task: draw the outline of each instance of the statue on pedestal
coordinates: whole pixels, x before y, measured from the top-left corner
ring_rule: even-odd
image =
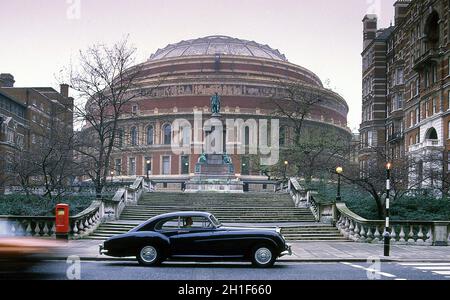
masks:
[[[224,153],[222,157],[223,157],[223,163],[226,164],[232,164],[232,162],[231,158],[228,154]]]
[[[205,163],[207,162],[207,158],[205,153],[202,153],[199,158],[198,161],[198,163]]]
[[[220,109],[221,103],[220,97],[217,92],[211,97],[210,101],[211,103],[211,111],[213,115],[220,115]]]

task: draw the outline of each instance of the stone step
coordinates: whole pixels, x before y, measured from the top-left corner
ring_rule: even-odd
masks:
[[[238,215],[227,215],[215,214],[215,216],[220,222],[225,223],[227,219],[265,219],[269,220],[269,224],[271,218],[278,219],[294,219],[294,222],[300,222],[306,219],[316,221],[312,216],[286,215]],[[146,220],[154,216],[156,216],[159,214],[153,214],[137,215],[133,214],[127,215],[129,214],[125,214],[121,216],[121,220],[133,220],[134,217],[137,220],[146,219]]]
[[[103,224],[88,238],[101,240],[117,234],[124,233],[152,217],[165,213],[177,211],[206,211],[215,215],[220,221],[228,226],[253,226],[260,226],[275,227],[277,222],[285,238],[290,241],[298,241],[345,240],[336,228],[325,224],[316,223],[314,216],[309,208],[296,208],[289,194],[283,193],[278,194],[272,193],[252,193],[236,194],[202,193],[158,192],[143,195],[137,205],[127,206],[122,213],[119,221],[110,222]],[[294,224],[287,227],[281,226],[280,224]]]
[[[258,212],[250,213],[245,212],[239,213],[232,213],[228,212],[220,213],[212,211],[208,211],[218,218],[230,216],[231,217],[270,217],[274,216],[283,217],[309,217],[313,218],[314,217],[309,214],[293,213],[274,213],[276,212],[270,213],[262,213]],[[125,212],[121,215],[123,216],[155,216],[168,212],[172,212],[170,211],[166,211],[164,212],[158,212],[136,213]]]
[[[261,208],[249,207],[244,207],[240,209],[230,209],[211,207],[146,207],[148,208],[140,207],[128,207],[124,209],[124,211],[133,212],[139,212],[168,211],[193,210],[198,211],[207,210],[221,212],[237,212],[235,213],[244,212],[254,211],[271,212],[296,212],[300,213],[311,214],[310,210],[297,209],[293,208],[283,209]]]
[[[221,202],[202,202],[188,203],[184,202],[180,203],[173,203],[169,202],[153,203],[151,202],[147,203],[143,203],[142,202],[138,203],[139,206],[158,207],[164,206],[177,207],[183,206],[188,207],[227,207],[228,204],[230,209],[239,209],[247,207],[260,207],[283,208],[295,208],[294,205],[271,205],[271,203],[237,203],[229,202],[231,203]]]
[[[259,208],[244,208],[240,210],[224,209],[220,209],[209,207],[174,207],[172,208],[141,208],[143,209],[135,208],[125,208],[123,212],[153,212],[176,211],[206,211],[225,212],[242,213],[255,212],[288,213],[294,213],[311,214],[311,211],[296,209],[279,209],[279,210]]]
[[[235,214],[227,213],[229,214],[214,213],[213,211],[214,216],[218,219],[223,222],[224,221],[220,219],[222,218],[272,218],[270,217],[279,218],[304,218],[313,219],[315,218],[311,215],[293,214],[278,214],[274,213],[270,214]],[[151,217],[160,215],[160,213],[146,213],[142,214],[128,213],[124,213],[121,215],[121,219],[126,219],[123,217],[141,217],[139,218],[145,217],[149,218]]]
[[[268,223],[268,221],[275,222],[296,222],[300,221],[297,219],[275,219],[271,218],[273,219],[224,219],[223,222],[230,223]],[[133,218],[135,219],[128,219],[131,220],[144,221],[148,220],[145,218],[139,219]],[[314,222],[311,220],[300,220],[301,221],[309,221]]]
[[[161,205],[157,206],[149,205],[138,205],[134,206],[127,206],[126,209],[144,210],[155,209],[183,209],[181,208],[189,209],[200,209],[204,208],[220,210],[226,210],[237,211],[249,209],[267,210],[271,210],[275,211],[279,210],[286,211],[292,210],[299,211],[311,212],[311,210],[307,208],[283,207],[274,207],[266,206],[268,207],[256,206],[229,207],[223,206],[194,206],[172,205]]]

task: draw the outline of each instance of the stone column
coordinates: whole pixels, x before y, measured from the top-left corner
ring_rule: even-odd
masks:
[[[434,230],[433,236],[434,238],[433,245],[438,246],[447,246],[448,244],[448,235],[449,237],[448,226],[450,224],[443,222],[435,222],[433,232]]]
[[[155,123],[154,130],[154,140],[156,145],[160,145],[161,143],[161,123],[162,122],[158,121]]]

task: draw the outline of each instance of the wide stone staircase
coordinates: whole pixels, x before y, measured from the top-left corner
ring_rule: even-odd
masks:
[[[206,211],[214,214],[219,221],[226,225],[236,225],[262,227],[280,227],[287,240],[308,240],[312,241],[323,240],[345,240],[336,228],[330,225],[317,223],[309,208],[296,208],[289,194],[277,193],[255,193],[233,194],[201,193],[178,193],[158,192],[145,194],[136,206],[126,206],[118,221],[104,223],[92,234],[87,238],[94,239],[105,239],[113,235],[124,233],[151,217],[168,212],[181,211]]]

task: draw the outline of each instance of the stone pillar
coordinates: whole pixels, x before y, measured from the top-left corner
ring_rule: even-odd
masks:
[[[162,144],[161,143],[161,123],[162,122],[158,121],[155,123],[154,130],[154,141],[156,145]]]
[[[433,244],[435,246],[447,246],[448,244],[448,235],[449,237],[448,226],[450,224],[443,222],[435,222],[434,225],[433,231],[434,231],[433,235],[434,239]]]

